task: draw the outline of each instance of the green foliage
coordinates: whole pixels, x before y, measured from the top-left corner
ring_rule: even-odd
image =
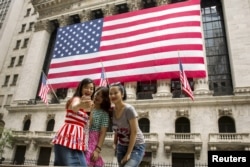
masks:
[[[13,138],[11,130],[5,129],[1,129],[0,132],[0,136],[1,134],[0,139],[0,157],[1,159],[3,152],[4,154],[4,150],[7,146],[7,148],[12,148]]]

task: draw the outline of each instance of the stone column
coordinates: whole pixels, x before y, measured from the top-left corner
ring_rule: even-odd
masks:
[[[85,22],[91,20],[91,11],[89,10],[84,10],[80,13],[79,14],[81,21],[81,22]]]
[[[153,94],[153,98],[156,99],[164,98],[168,97],[172,97],[171,88],[171,80],[167,79],[163,79],[165,80],[157,80],[157,93],[155,94]]]
[[[104,18],[106,16],[110,16],[115,14],[116,8],[114,4],[107,4],[105,8],[102,8],[103,14],[104,12]]]
[[[128,3],[129,11],[132,11],[139,10],[143,7],[141,7],[142,5],[141,1],[137,0],[128,0],[127,5]]]
[[[63,27],[69,25],[73,23],[73,19],[70,17],[66,15],[63,15],[59,17],[58,20],[60,27]]]
[[[205,96],[203,95],[207,96],[208,94],[210,97],[213,93],[213,92],[209,90],[209,86],[207,78],[197,78],[199,79],[194,79],[194,92],[195,96]]]
[[[20,73],[18,84],[16,91],[14,98],[13,96],[14,103],[20,100],[24,100],[35,99],[38,88],[42,70],[43,64],[46,54],[50,38],[51,33],[54,27],[51,25],[49,21],[38,21],[35,26],[35,31],[30,40],[29,47],[25,56],[24,63],[22,70]]]
[[[157,6],[160,6],[166,4],[168,4],[172,1],[170,0],[156,0]]]
[[[127,82],[126,84],[125,82],[125,86],[124,84],[126,91],[127,95],[127,99],[135,100],[136,98],[136,90],[137,82]]]

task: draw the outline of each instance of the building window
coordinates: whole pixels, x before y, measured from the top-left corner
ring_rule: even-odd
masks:
[[[3,85],[1,86],[7,86],[9,82],[10,76],[11,75],[7,75],[6,77],[5,75],[5,80]]]
[[[22,24],[21,31],[18,33],[23,33],[25,30],[26,24]]]
[[[34,22],[30,22],[29,25],[29,27],[27,31],[32,31],[34,26]]]
[[[40,150],[37,162],[38,167],[39,166],[49,166],[50,164],[50,160],[52,149],[51,147],[40,147]]]
[[[129,9],[126,3],[124,4],[122,4],[116,5],[116,10],[118,15],[119,14],[129,12]]]
[[[18,62],[16,66],[21,66],[22,65],[24,56],[22,55],[20,56],[19,57]]]
[[[187,97],[189,96],[184,93],[183,92],[181,89],[180,80],[173,79],[172,81],[171,79],[171,89],[172,97],[175,98]],[[194,87],[194,83],[192,79],[188,79],[190,87],[191,87],[191,88],[193,92]]]
[[[0,107],[3,105],[4,95],[0,95]]]
[[[8,95],[6,101],[5,106],[10,106],[12,98],[12,95]]]
[[[137,83],[137,97],[138,101],[140,99],[153,99],[152,94],[155,94],[157,90],[157,87],[156,80],[152,81],[148,81],[140,82]]]
[[[27,119],[24,123],[23,131],[28,131],[30,128],[31,120],[29,119]]]
[[[92,13],[92,17],[93,21],[95,19],[103,18],[104,16],[103,11],[100,9],[96,10],[93,10]]]
[[[25,160],[26,146],[24,145],[18,145],[20,146],[16,146],[15,153],[15,155],[12,163],[16,165],[24,165]]]
[[[28,10],[27,8],[26,15],[23,17],[28,17],[29,16],[31,12],[31,8],[29,8]]]
[[[18,74],[15,74],[13,78],[11,86],[15,86],[17,82],[18,78]]]
[[[230,117],[226,116],[221,117],[218,121],[219,129],[219,133],[235,133],[236,131],[234,120]]]
[[[149,119],[145,118],[141,118],[140,120],[139,118],[138,124],[139,122],[139,126],[143,133],[149,133],[150,131],[150,124]]]
[[[15,50],[19,49],[21,42],[21,40],[17,40],[16,45],[14,49]]]
[[[220,0],[206,1],[201,1],[202,13],[202,20],[203,24],[205,41],[207,66],[208,71],[209,89],[213,91],[215,96],[224,95],[233,95],[233,88],[231,76],[231,72],[227,44],[226,36],[223,17],[223,13],[222,6]]]
[[[172,153],[172,166],[175,167],[194,167],[195,165],[195,158],[193,153]]]
[[[178,118],[175,122],[175,133],[190,133],[190,123],[189,119],[184,117],[182,117]]]
[[[11,60],[10,65],[7,67],[13,67],[15,62],[16,57],[12,57]]]
[[[29,40],[27,37],[24,41],[22,48],[27,48]]]
[[[55,120],[54,119],[50,119],[47,124],[46,132],[47,131],[53,131],[54,129]]]
[[[142,0],[142,4],[144,9],[154,7],[158,6],[157,5],[155,0]]]

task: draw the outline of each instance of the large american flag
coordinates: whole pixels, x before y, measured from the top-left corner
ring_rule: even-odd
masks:
[[[200,0],[190,0],[188,1],[151,8],[112,16],[59,28],[53,55],[51,62],[48,76],[49,82],[53,88],[57,88],[76,87],[79,81],[86,77],[92,78],[96,83],[100,83],[100,73],[102,66],[100,62],[102,62],[110,82],[122,82],[139,81],[163,79],[179,78],[179,70],[178,51],[182,56],[182,61],[185,68],[187,77],[192,78],[202,78],[206,76],[206,72],[204,62],[203,41],[202,36],[200,9]]]

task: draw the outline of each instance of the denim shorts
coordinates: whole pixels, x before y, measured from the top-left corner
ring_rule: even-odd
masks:
[[[56,144],[54,146],[55,159],[54,162],[54,166],[78,166],[87,167],[87,165],[84,153],[82,152],[84,151],[70,149],[66,147]]]
[[[138,167],[144,156],[145,152],[145,144],[139,144],[135,145],[131,154],[130,158],[125,164],[121,164],[121,161],[125,155],[127,151],[128,147],[129,146],[125,146],[118,144],[117,147],[117,158],[119,165],[119,167]]]

